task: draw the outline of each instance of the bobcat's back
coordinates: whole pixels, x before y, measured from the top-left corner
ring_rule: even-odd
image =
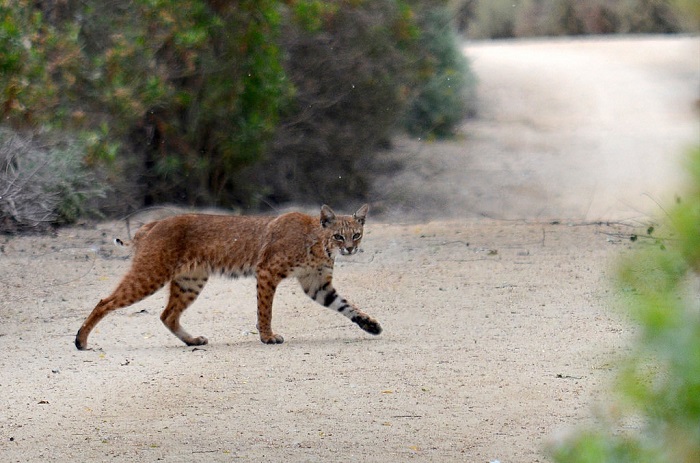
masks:
[[[302,267],[318,260],[332,257],[325,249],[332,253],[333,244],[318,219],[304,214],[294,212],[275,217],[222,216],[197,214],[181,215],[146,224],[134,236],[133,244],[135,251],[134,260],[148,261],[156,273],[165,272],[168,276],[200,269],[208,273],[215,273],[230,277],[247,276],[254,274],[256,264],[262,259],[273,258],[292,268]]]
[[[134,237],[134,262],[139,261],[149,262],[153,271],[171,276],[199,269],[209,273],[219,273],[227,276],[234,277],[251,274],[257,261],[267,225],[274,219],[269,217],[224,216],[197,214],[188,214],[168,218],[147,224],[140,228]]]

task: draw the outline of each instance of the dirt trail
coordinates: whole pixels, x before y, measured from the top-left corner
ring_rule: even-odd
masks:
[[[465,50],[479,79],[480,118],[465,123],[455,141],[424,144],[410,140],[402,141],[395,155],[409,164],[405,173],[386,177],[377,190],[389,210],[402,210],[424,219],[450,216],[455,218],[488,217],[504,219],[528,219],[619,220],[659,213],[657,203],[672,201],[684,150],[700,141],[697,103],[700,96],[700,40],[696,37],[639,37],[635,38],[481,42],[466,44]]]
[[[3,461],[296,461],[425,461],[526,462],[543,461],[543,444],[560,429],[589,419],[590,396],[610,377],[610,357],[622,347],[625,332],[607,310],[603,271],[610,252],[618,251],[625,241],[604,233],[618,233],[612,228],[520,225],[483,221],[474,222],[368,226],[363,253],[337,262],[336,285],[341,292],[380,320],[386,331],[379,337],[368,336],[339,315],[312,304],[293,281],[282,284],[275,302],[274,325],[287,341],[279,346],[261,345],[255,332],[255,282],[213,279],[182,321],[193,334],[207,336],[211,344],[202,348],[186,348],[162,326],[157,317],[165,303],[165,292],[107,317],[89,339],[94,350],[79,353],[73,346],[73,336],[92,306],[113,288],[129,264],[107,238],[122,228],[117,224],[103,224],[97,229],[68,229],[56,237],[4,240],[0,348],[0,455]]]
[[[564,429],[593,420],[592,408],[606,405],[597,396],[614,374],[614,356],[624,352],[631,330],[608,309],[615,298],[608,285],[613,259],[631,245],[626,226],[548,224],[536,219],[631,218],[650,204],[642,192],[663,199],[677,149],[699,134],[689,108],[700,81],[696,38],[639,38],[622,40],[558,41],[470,44],[467,49],[481,80],[482,119],[466,123],[457,142],[424,144],[405,140],[397,152],[412,169],[387,179],[377,193],[384,223],[370,214],[362,253],[338,261],[335,280],[339,292],[379,319],[386,330],[379,338],[367,335],[338,315],[313,304],[292,281],[279,287],[272,323],[287,341],[279,346],[262,346],[255,333],[255,282],[214,279],[182,320],[192,334],[209,336],[210,346],[187,349],[159,323],[158,316],[164,304],[164,292],[106,318],[91,335],[92,351],[78,352],[73,345],[74,333],[97,301],[108,294],[128,267],[127,253],[110,245],[112,237],[125,235],[122,222],[63,229],[53,237],[0,238],[0,462],[81,461],[219,461],[380,462],[411,461],[523,463],[548,461],[543,446]],[[528,219],[524,221],[491,220],[482,216]]]

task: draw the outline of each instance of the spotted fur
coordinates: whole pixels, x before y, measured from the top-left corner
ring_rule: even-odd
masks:
[[[268,344],[283,343],[283,337],[273,332],[271,327],[273,298],[278,285],[284,278],[293,277],[297,278],[306,294],[315,301],[345,316],[364,330],[372,334],[381,334],[382,328],[377,321],[340,296],[332,285],[335,255],[355,255],[361,242],[368,206],[364,205],[352,216],[337,216],[328,206],[323,205],[318,218],[295,212],[275,217],[220,216],[192,214],[176,216],[146,224],[136,234],[132,243],[135,250],[131,268],[111,295],[100,301],[87,318],[76,335],[75,344],[79,350],[86,349],[89,334],[108,313],[133,304],[151,295],[169,283],[170,297],[160,318],[169,330],[187,345],[207,345],[208,338],[191,336],[180,324],[181,314],[197,299],[212,273],[234,278],[256,275],[257,280],[258,329],[261,341]]]

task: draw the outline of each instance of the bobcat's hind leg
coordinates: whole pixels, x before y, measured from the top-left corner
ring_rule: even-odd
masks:
[[[134,266],[130,272],[126,275],[112,294],[108,297],[99,301],[99,302],[87,318],[77,333],[75,340],[76,347],[80,350],[85,350],[87,347],[87,341],[90,333],[94,328],[106,315],[115,310],[129,306],[144,299],[153,294],[165,285],[167,280],[165,276],[159,277],[151,277],[148,282],[141,279],[139,270]]]
[[[185,274],[181,274],[172,279],[170,286],[170,297],[166,307],[162,313],[160,318],[167,328],[176,336],[188,346],[204,345],[208,343],[207,338],[202,336],[194,337],[189,334],[180,324],[180,318],[182,314],[196,299],[201,292],[208,279],[208,275],[202,271],[196,271]]]

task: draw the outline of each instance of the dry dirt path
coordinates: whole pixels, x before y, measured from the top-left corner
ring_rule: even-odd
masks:
[[[368,224],[363,253],[337,263],[336,284],[340,292],[377,317],[386,331],[378,337],[367,335],[336,314],[312,304],[292,281],[281,286],[275,304],[275,327],[287,340],[280,346],[263,346],[255,333],[255,292],[253,280],[213,280],[183,319],[190,332],[210,337],[210,345],[200,348],[185,347],[161,325],[158,316],[166,300],[164,292],[106,318],[89,339],[94,351],[76,351],[73,336],[92,306],[115,286],[129,263],[108,237],[124,232],[121,224],[102,224],[96,229],[63,229],[57,237],[3,239],[0,335],[0,460],[7,462],[84,461],[151,461],[394,462],[398,461],[511,462],[544,462],[543,445],[561,429],[590,420],[591,399],[611,375],[611,357],[623,347],[626,332],[608,311],[604,280],[607,258],[625,245],[612,228],[514,224],[484,221],[401,225]]]
[[[503,219],[528,219],[619,220],[659,213],[657,204],[673,200],[683,154],[690,145],[700,143],[699,101],[700,95],[700,39],[696,37],[655,37],[476,42],[463,47],[479,79],[479,119],[465,122],[455,141],[424,144],[409,139],[401,142],[393,154],[408,163],[409,169],[398,175],[390,175],[380,183],[377,192],[389,210],[406,212],[422,219],[449,216],[456,218],[487,217]]]
[[[478,44],[467,47],[482,82],[483,120],[466,123],[461,141],[424,145],[404,142],[414,170],[388,179],[380,206],[407,209],[406,224],[389,222],[395,209],[386,209],[383,224],[370,216],[362,254],[337,262],[336,285],[341,293],[378,318],[386,330],[379,338],[367,335],[337,315],[312,304],[292,282],[282,284],[275,302],[275,326],[287,341],[279,346],[262,346],[254,333],[254,281],[213,280],[182,320],[191,332],[208,336],[212,344],[200,349],[186,348],[159,323],[164,293],[107,317],[91,335],[92,351],[78,352],[72,344],[75,332],[96,302],[109,293],[129,264],[125,253],[109,244],[113,236],[124,236],[124,224],[112,223],[66,229],[51,237],[0,237],[0,462],[78,461],[272,461],[334,461],[545,462],[544,444],[563,429],[593,420],[592,406],[605,404],[595,397],[613,375],[613,358],[624,350],[631,330],[611,312],[610,262],[630,244],[623,226],[534,223],[533,219],[568,217],[581,220],[616,215],[620,197],[616,181],[611,153],[633,145],[660,174],[667,146],[684,144],[694,134],[685,117],[658,120],[644,130],[634,117],[653,117],[628,108],[648,93],[633,90],[643,83],[660,95],[655,108],[684,107],[688,84],[697,85],[697,68],[682,74],[697,39],[663,39]],[[613,83],[624,92],[627,75],[633,100],[590,99]],[[640,40],[661,61],[641,66],[629,53],[640,48]],[[610,116],[594,118],[566,108],[573,96],[586,94],[576,107]],[[537,57],[543,84],[532,80],[531,62]],[[657,143],[648,130],[664,138],[662,154],[646,146]],[[481,216],[530,219],[530,223],[485,219]],[[613,127],[615,120],[629,128],[623,138]],[[595,124],[608,124],[607,136],[598,135]],[[578,75],[576,82],[562,81],[556,75]],[[629,178],[627,164],[621,163],[620,179]],[[596,62],[601,67],[580,66],[580,59]],[[601,81],[610,83],[591,90],[586,84]],[[605,77],[608,65],[619,78]],[[633,182],[644,193],[649,183]],[[420,221],[444,215],[451,220]],[[586,191],[585,201],[571,192]]]

